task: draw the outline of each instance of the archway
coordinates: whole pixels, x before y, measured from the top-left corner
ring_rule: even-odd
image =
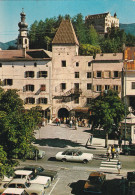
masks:
[[[69,111],[65,108],[60,108],[58,112],[58,116],[61,120],[62,118],[62,122],[65,117],[67,119],[69,116]]]

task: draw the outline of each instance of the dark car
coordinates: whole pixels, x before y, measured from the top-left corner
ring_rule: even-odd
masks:
[[[28,165],[30,166],[26,166],[22,169],[26,170],[30,170],[34,172],[33,173],[36,175],[45,176],[51,177],[51,180],[54,180],[57,176],[57,171],[45,169],[41,166],[35,165]]]
[[[103,186],[106,179],[106,175],[100,172],[92,172],[89,176],[88,180],[85,182],[84,188],[84,192],[88,193],[101,194],[102,194]]]
[[[122,147],[122,150],[123,154],[131,155],[135,155],[135,145],[126,145]]]
[[[127,175],[128,187],[134,187],[135,189],[135,171],[131,172],[127,172]]]

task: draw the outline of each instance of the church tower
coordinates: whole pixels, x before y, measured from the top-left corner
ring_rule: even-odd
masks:
[[[27,30],[28,25],[25,21],[25,17],[26,15],[22,9],[22,12],[20,13],[21,17],[21,22],[18,23],[19,28],[18,43],[18,49],[29,49],[29,45],[28,32],[28,28]]]

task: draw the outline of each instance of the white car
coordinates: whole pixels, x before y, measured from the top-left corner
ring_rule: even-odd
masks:
[[[12,188],[11,190],[11,188],[7,188],[2,194],[3,195],[11,195],[9,194],[14,195],[28,195],[28,193],[23,189]]]
[[[16,178],[21,179],[26,179],[26,181],[31,179],[32,177],[33,179],[33,172],[28,170],[16,170],[14,173],[14,175],[15,173],[14,178],[18,179]]]
[[[43,176],[38,176],[37,174],[36,178],[33,179],[29,181],[31,184],[39,184],[44,186],[44,188],[46,188],[50,186],[51,182],[51,177]]]
[[[45,189],[43,185],[39,184],[31,184],[27,182],[26,182],[25,178],[23,179],[13,179],[8,185],[7,183],[6,189],[8,188],[12,190],[13,189],[19,189],[17,188],[25,190],[28,194],[40,195],[44,195],[45,193]]]
[[[93,158],[93,154],[89,153],[83,153],[82,151],[75,149],[69,149],[63,152],[58,152],[55,157],[56,157],[57,160],[61,160],[65,162],[66,161],[73,161],[86,163],[92,160]]]

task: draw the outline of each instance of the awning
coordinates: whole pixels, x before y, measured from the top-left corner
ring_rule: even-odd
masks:
[[[29,110],[29,109],[39,106],[43,109],[41,110],[46,110],[48,108],[52,106],[48,104],[45,105],[41,104],[26,104],[25,103],[24,108]]]
[[[87,113],[89,111],[89,107],[77,107],[73,108],[73,111],[78,112],[82,112]]]

